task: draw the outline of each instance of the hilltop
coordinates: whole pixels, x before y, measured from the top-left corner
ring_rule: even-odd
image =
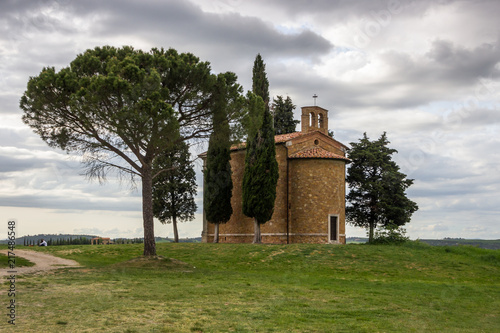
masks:
[[[91,327],[96,330],[111,331],[148,332],[404,332],[436,331],[457,332],[492,332],[498,330],[500,299],[500,252],[467,246],[452,246],[433,247],[421,242],[410,242],[401,246],[292,244],[283,245],[164,243],[157,244],[158,257],[148,258],[141,257],[142,244],[116,244],[112,246],[56,246],[31,249],[77,261],[82,268],[64,268],[51,275],[23,275],[23,314],[19,329],[28,332],[43,329],[50,331],[83,331]]]

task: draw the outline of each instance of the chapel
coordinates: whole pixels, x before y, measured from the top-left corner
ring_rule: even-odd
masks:
[[[306,243],[322,243],[345,244],[345,169],[349,160],[346,156],[347,147],[328,135],[328,110],[317,106],[302,107],[301,124],[301,131],[275,136],[276,151],[279,173],[274,211],[271,220],[261,226],[262,243],[275,244]],[[233,213],[228,223],[219,225],[219,243],[249,243],[253,242],[254,228],[253,220],[242,213],[242,186],[245,158],[245,143],[231,147],[231,161],[233,188],[231,201]],[[202,242],[212,242],[214,237],[214,224],[208,223],[204,213],[203,221]],[[205,164],[206,153],[200,155]]]

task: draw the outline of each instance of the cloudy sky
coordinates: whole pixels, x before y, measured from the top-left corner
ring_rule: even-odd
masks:
[[[153,47],[174,48],[182,52],[190,52],[211,64],[214,72],[235,71],[245,90],[251,89],[251,70],[256,53],[260,53],[265,61],[272,96],[290,96],[297,106],[296,119],[300,119],[300,107],[313,104],[312,94],[318,94],[317,104],[329,110],[329,125],[337,140],[347,144],[358,140],[365,131],[374,140],[386,130],[392,147],[398,150],[396,160],[406,174],[416,181],[407,194],[421,207],[406,228],[411,239],[452,237],[500,239],[500,103],[500,2],[496,0],[455,1],[451,0],[385,0],[381,1],[313,0],[306,1],[290,0],[216,0],[212,1],[136,0],[36,0],[30,1],[0,0],[0,217],[0,237],[5,239],[8,219],[16,218],[20,235],[44,233],[89,233],[112,237],[142,237],[141,192],[112,179],[104,185],[83,178],[78,157],[50,148],[21,121],[22,112],[18,105],[30,76],[38,75],[44,66],[65,67],[80,53],[95,46],[110,45],[117,46],[130,45],[147,51]],[[201,232],[201,214],[197,214],[197,220],[179,225],[180,237],[198,237]],[[173,236],[171,225],[156,223],[156,236]],[[349,227],[346,236],[365,236],[365,230]]]

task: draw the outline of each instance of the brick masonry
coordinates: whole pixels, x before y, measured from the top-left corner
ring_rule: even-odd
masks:
[[[322,123],[311,129],[307,124],[302,126],[302,135],[276,145],[276,157],[278,162],[279,174],[274,212],[271,220],[261,226],[262,242],[276,244],[299,243],[336,243],[345,244],[345,166],[348,161],[345,157],[346,146],[326,135],[328,127],[327,110],[317,107],[306,107],[302,109],[302,122],[308,114],[317,111],[315,115],[322,114]],[[251,243],[253,239],[254,227],[253,220],[242,213],[242,185],[245,155],[245,149],[236,149],[231,152],[231,162],[233,185],[233,195],[231,200],[234,214],[226,224],[221,224],[219,228],[219,241],[223,243]],[[319,147],[344,158],[288,158],[293,154],[314,147]],[[214,225],[204,220],[202,236],[202,242],[213,242]],[[330,216],[337,216],[338,225],[335,240],[330,240],[330,230],[329,226]]]

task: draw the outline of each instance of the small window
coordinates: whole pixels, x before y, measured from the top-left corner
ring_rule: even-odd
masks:
[[[314,144],[317,145],[319,144],[319,140],[317,138],[315,141],[314,139]]]

